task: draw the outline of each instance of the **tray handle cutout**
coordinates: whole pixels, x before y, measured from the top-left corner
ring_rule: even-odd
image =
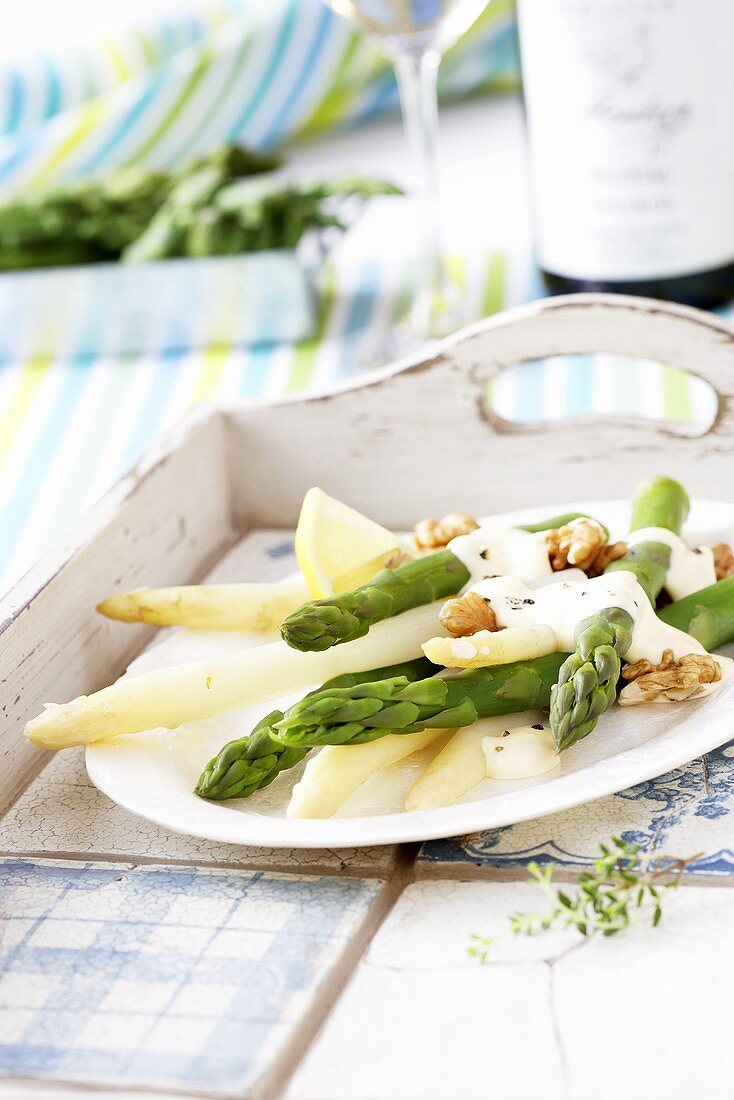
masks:
[[[598,352],[591,354],[560,355],[524,361],[495,374],[488,382],[484,398],[488,418],[492,418],[499,430],[535,430],[591,417],[621,420],[628,423],[643,422],[661,425],[667,432],[695,438],[706,435],[717,418],[720,397],[710,383],[678,367],[656,360]]]

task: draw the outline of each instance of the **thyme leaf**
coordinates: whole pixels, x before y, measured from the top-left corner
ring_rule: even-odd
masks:
[[[613,837],[606,843],[599,846],[600,855],[593,861],[592,869],[582,872],[575,887],[567,884],[562,888],[555,886],[552,879],[557,866],[552,862],[543,867],[532,861],[528,866],[530,881],[539,887],[548,900],[548,908],[538,913],[516,912],[510,916],[508,934],[533,936],[555,927],[574,928],[583,936],[599,935],[613,936],[641,919],[649,918],[652,927],[659,926],[663,913],[663,901],[666,893],[677,888],[688,865],[701,857],[702,852],[686,858],[662,856],[651,859],[641,853],[641,845]],[[498,937],[489,937],[472,934],[468,954],[484,964]]]

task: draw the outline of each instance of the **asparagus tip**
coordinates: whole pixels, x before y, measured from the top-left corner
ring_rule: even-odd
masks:
[[[143,608],[140,596],[152,590],[148,586],[133,590],[114,594],[100,602],[96,607],[97,612],[110,619],[131,623],[143,621]]]

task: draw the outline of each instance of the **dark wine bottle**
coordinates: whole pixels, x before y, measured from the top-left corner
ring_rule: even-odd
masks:
[[[537,259],[550,292],[605,291],[649,296],[710,308],[734,298],[734,67],[730,56],[734,36],[734,0],[519,0],[520,33]]]

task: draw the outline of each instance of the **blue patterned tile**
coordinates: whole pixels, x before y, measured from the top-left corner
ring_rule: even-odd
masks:
[[[691,870],[699,874],[714,876],[734,876],[734,741],[721,749],[706,755],[701,761],[702,791],[687,809],[671,826],[666,843],[671,852],[704,853],[691,864]]]
[[[551,816],[457,838],[434,841],[422,846],[418,859],[419,874],[439,874],[449,868],[460,874],[462,869],[493,870],[525,867],[532,860],[544,865],[551,862],[570,869],[586,868],[598,852],[598,845],[613,834],[640,845],[645,852],[681,856],[703,853],[690,864],[689,872],[709,876],[734,876],[734,742],[687,765],[608,797]]]
[[[379,882],[346,877],[292,877],[260,872],[164,867],[138,867],[17,859],[0,860],[0,894],[4,929],[10,933],[0,939],[0,1076],[26,1076],[118,1085],[175,1088],[245,1095],[272,1061],[291,1031],[301,1022],[325,973],[332,968],[381,887]]]

